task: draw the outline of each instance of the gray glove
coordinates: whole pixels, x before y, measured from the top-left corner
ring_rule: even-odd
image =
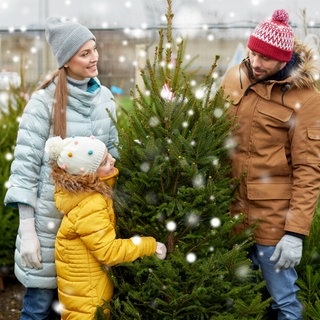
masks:
[[[270,257],[270,261],[276,262],[275,267],[277,269],[288,269],[297,266],[300,262],[302,256],[302,252],[303,242],[300,238],[290,235],[285,234],[282,238],[278,243],[275,248],[274,254]]]

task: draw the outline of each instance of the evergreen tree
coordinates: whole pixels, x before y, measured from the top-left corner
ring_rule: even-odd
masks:
[[[159,241],[166,243],[169,252],[165,261],[154,256],[141,259],[131,263],[113,267],[111,276],[115,284],[114,298],[107,307],[111,309],[112,319],[184,319],[262,319],[268,301],[264,301],[260,293],[263,282],[259,284],[252,280],[254,275],[245,252],[251,242],[250,236],[234,236],[231,230],[238,221],[229,217],[229,209],[236,181],[231,181],[228,152],[230,124],[225,115],[225,102],[221,93],[211,94],[215,79],[214,74],[218,58],[217,56],[210,70],[197,90],[191,82],[198,75],[189,71],[191,63],[184,64],[185,40],[174,40],[172,34],[172,22],[171,1],[168,0],[167,25],[166,32],[159,30],[159,43],[155,51],[153,63],[149,59],[145,68],[141,72],[146,89],[136,88],[136,94],[132,92],[132,109],[122,111],[127,119],[127,126],[119,128],[120,146],[120,160],[116,163],[120,171],[115,198],[115,207],[118,217],[119,236],[128,238],[137,235],[153,236]]]
[[[320,241],[320,211],[318,206],[312,225],[309,236],[305,238],[303,246],[303,256],[301,262],[297,268],[297,271],[299,275],[297,282],[301,290],[298,292],[300,300],[301,300],[304,306],[304,310],[303,319],[307,320],[320,319],[320,249],[319,245]]]

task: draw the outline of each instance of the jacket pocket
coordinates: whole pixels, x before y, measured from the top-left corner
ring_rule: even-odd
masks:
[[[263,114],[272,118],[278,120],[282,122],[286,122],[289,121],[294,111],[290,109],[285,107],[278,104],[271,103],[265,104],[267,103],[262,103],[258,105],[258,111]]]
[[[308,138],[312,140],[316,140],[320,141],[320,128],[309,128],[307,129],[308,131]]]
[[[285,200],[291,199],[291,189],[292,185],[289,183],[248,183],[247,186],[247,191],[248,199],[251,200],[262,200],[283,199],[287,199]]]
[[[320,156],[320,128],[318,127],[310,127],[312,128],[307,128],[307,132],[309,145],[308,159],[308,163],[317,163],[317,165],[320,161],[319,154]]]

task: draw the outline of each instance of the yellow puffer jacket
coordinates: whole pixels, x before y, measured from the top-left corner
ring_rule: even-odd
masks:
[[[115,226],[115,218],[112,200],[98,193],[84,193],[72,194],[60,189],[56,189],[55,198],[56,205],[59,211],[65,213],[56,238],[55,251],[56,267],[57,271],[59,300],[63,307],[61,320],[74,320],[93,319],[97,306],[103,304],[103,300],[110,301],[113,293],[113,284],[101,266],[105,265],[109,267],[124,262],[131,262],[140,257],[154,254],[156,250],[156,240],[151,237],[141,237],[139,244],[135,244],[131,239],[116,239]]]

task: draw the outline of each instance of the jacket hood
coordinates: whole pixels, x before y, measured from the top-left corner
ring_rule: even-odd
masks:
[[[299,61],[296,68],[292,72],[290,78],[288,79],[290,82],[292,87],[295,87],[300,89],[305,88],[315,88],[317,83],[316,84],[316,80],[319,76],[320,70],[320,65],[319,60],[315,59],[315,54],[312,49],[310,49],[304,44],[296,40],[295,42],[294,51],[298,57]]]
[[[118,169],[115,167],[114,166],[114,170],[113,174],[109,175],[110,176],[100,178],[100,180],[104,182],[109,186],[112,188],[114,188],[115,184],[116,184],[119,173]]]
[[[91,174],[80,176],[71,175],[66,172],[62,169],[55,165],[52,167],[52,171],[51,175],[55,184],[55,199],[58,210],[66,213],[66,210],[61,210],[61,206],[65,206],[66,204],[64,200],[69,199],[70,204],[66,205],[70,208],[74,206],[84,198],[91,194],[95,193],[99,193],[108,198],[112,198],[113,193],[112,186],[106,182],[102,180],[95,174]],[[58,205],[57,198],[61,200]]]

